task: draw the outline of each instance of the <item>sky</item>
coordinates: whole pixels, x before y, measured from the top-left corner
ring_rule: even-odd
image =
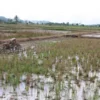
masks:
[[[26,20],[43,20],[55,22],[66,22],[73,23],[90,24],[100,24],[100,0],[0,0],[0,16],[4,16],[10,18],[14,18],[15,14],[16,15],[21,19]]]

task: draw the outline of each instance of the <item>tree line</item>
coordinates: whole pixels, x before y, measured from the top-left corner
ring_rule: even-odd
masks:
[[[40,22],[42,23],[38,22],[36,23],[35,21],[35,23],[31,21],[25,20],[21,20],[16,14],[13,19],[9,18],[6,18],[6,20],[0,19],[0,23],[14,24],[23,23],[28,25],[29,24],[37,24],[48,25],[52,26],[50,25],[57,25],[70,26],[93,26],[100,27],[100,24],[96,24],[94,25],[95,24],[91,25],[87,25],[79,23],[73,23],[65,22],[67,23],[63,22],[62,23],[52,22],[48,22],[44,23],[46,22]]]

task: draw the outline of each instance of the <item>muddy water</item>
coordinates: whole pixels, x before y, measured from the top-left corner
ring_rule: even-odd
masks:
[[[23,81],[27,78],[26,77],[24,74],[21,78],[21,83],[16,87],[15,87],[8,85],[4,85],[3,82],[0,81],[0,100],[100,100],[100,72],[91,72],[91,71],[87,74],[89,74],[89,78],[90,77],[96,76],[95,80],[92,82],[88,80],[88,81],[78,79],[76,80],[70,80],[71,78],[71,76],[69,76],[69,79],[66,79],[66,73],[63,77],[63,81],[55,81],[51,76],[37,75],[33,74],[32,76],[29,84],[27,84]],[[73,71],[72,71],[72,72],[76,73]]]
[[[82,37],[86,37],[93,38],[100,38],[100,33],[95,33],[97,34],[90,34],[82,35]]]

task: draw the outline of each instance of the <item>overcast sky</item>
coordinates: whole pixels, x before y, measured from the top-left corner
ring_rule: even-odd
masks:
[[[35,20],[43,20],[57,22],[66,22],[75,23],[92,24],[100,24],[100,0],[0,0],[0,16],[4,16],[10,18],[12,18],[16,15],[18,15],[20,19]]]

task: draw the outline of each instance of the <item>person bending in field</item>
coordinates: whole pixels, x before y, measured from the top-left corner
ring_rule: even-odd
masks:
[[[11,38],[9,43],[5,43],[3,44],[3,48],[4,52],[6,50],[14,51],[19,50],[21,49],[21,45],[16,41],[16,38],[12,38],[12,40]]]
[[[10,43],[8,44],[16,45],[17,41],[16,43],[16,38],[12,38],[11,40],[10,38]]]
[[[13,50],[16,44],[16,38],[13,38],[9,40],[11,41],[7,43],[3,43],[3,50]]]
[[[11,47],[13,50],[17,50],[21,49],[21,45],[16,41],[16,38],[12,38],[10,41]]]

